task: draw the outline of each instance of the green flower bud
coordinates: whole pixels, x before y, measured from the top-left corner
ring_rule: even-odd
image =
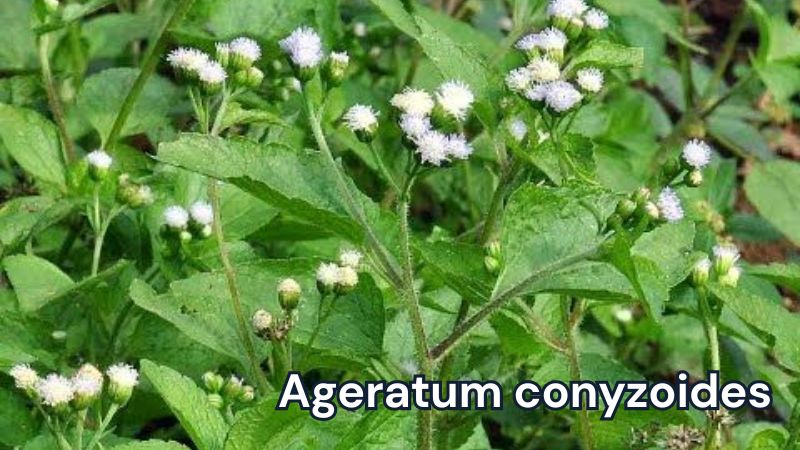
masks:
[[[635,202],[637,206],[644,207],[648,200],[650,199],[651,193],[650,189],[646,187],[640,187],[636,192],[631,195],[631,200]]]
[[[623,222],[623,218],[618,214],[614,212],[607,220],[607,224],[610,229],[616,230],[622,227]]]
[[[206,388],[210,392],[215,393],[219,392],[222,388],[225,382],[224,378],[220,375],[216,373],[212,372],[205,372],[202,377],[203,382]]]
[[[702,286],[706,284],[709,278],[712,265],[710,259],[706,257],[697,262],[694,266],[692,272],[692,281],[695,286]]]
[[[692,170],[685,175],[684,181],[688,186],[693,187],[699,187],[703,182],[703,176],[702,171],[698,170]]]
[[[633,201],[628,199],[624,199],[619,201],[616,208],[616,213],[624,220],[628,218],[635,212],[637,208],[637,204]]]
[[[654,203],[649,201],[645,203],[644,209],[646,214],[653,220],[659,220],[661,215],[657,205]]]
[[[253,386],[244,386],[241,394],[238,399],[239,402],[244,403],[248,403],[252,402],[255,398],[255,392]]]
[[[286,278],[279,283],[277,288],[279,301],[282,308],[286,311],[291,311],[296,308],[300,300],[302,292],[300,285],[292,278]]]
[[[736,287],[738,283],[739,279],[741,275],[741,269],[736,266],[732,266],[725,274],[720,274],[718,280],[721,285],[732,287]]]
[[[344,80],[349,64],[349,55],[345,52],[332,52],[325,67],[325,75],[327,80],[331,85],[338,86]]]
[[[499,261],[495,258],[488,255],[484,257],[484,265],[487,271],[491,274],[496,274],[501,270],[501,265]]]
[[[487,255],[499,260],[502,259],[501,245],[498,240],[491,240],[486,246],[486,251]]]
[[[233,375],[227,380],[227,381],[223,387],[222,392],[223,398],[227,401],[234,401],[242,395],[243,389],[243,381],[239,378]]]
[[[221,410],[225,405],[225,401],[222,396],[217,393],[207,393],[207,399],[210,405],[217,410]]]

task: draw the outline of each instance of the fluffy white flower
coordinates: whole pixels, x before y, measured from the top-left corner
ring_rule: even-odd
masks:
[[[447,139],[447,154],[451,157],[463,160],[468,159],[474,150],[471,144],[467,140],[465,136],[461,134],[450,134]]]
[[[377,126],[378,122],[377,116],[378,114],[371,106],[359,104],[356,104],[347,111],[343,117],[346,125],[351,131],[365,131],[373,129]]]
[[[258,60],[261,56],[261,49],[257,42],[249,38],[244,37],[240,37],[233,40],[229,43],[229,48],[231,53],[240,57],[252,63]]]
[[[321,263],[316,272],[316,279],[318,283],[326,287],[331,287],[335,285],[339,280],[339,268],[336,264],[332,263]]]
[[[55,407],[63,406],[71,401],[74,396],[74,389],[72,383],[66,378],[57,374],[50,374],[45,378],[38,381],[36,388],[38,395],[41,399],[42,403],[48,406]]]
[[[682,156],[685,162],[690,166],[696,169],[701,169],[708,165],[711,159],[711,148],[708,144],[701,140],[693,139],[688,142],[684,147],[682,152]]]
[[[457,80],[453,80],[443,83],[436,92],[436,99],[440,107],[448,114],[459,120],[463,120],[471,108],[475,99],[474,95],[469,86],[462,82]]]
[[[167,207],[164,211],[164,220],[167,225],[172,228],[181,229],[185,228],[187,226],[189,218],[189,213],[182,207],[175,205]]]
[[[338,268],[338,285],[347,289],[355,287],[357,285],[359,280],[357,271],[353,268],[348,266],[343,266]]]
[[[737,285],[742,272],[741,268],[737,266],[732,266],[727,272],[719,276],[719,283],[725,286],[734,287]]]
[[[342,250],[339,255],[339,262],[341,266],[345,266],[350,267],[357,270],[359,268],[363,255],[359,251],[351,249]]]
[[[541,102],[546,100],[547,94],[549,90],[549,84],[541,83],[536,83],[532,85],[533,86],[524,92],[525,97],[534,102]]]
[[[298,282],[292,278],[285,278],[278,283],[277,289],[277,293],[285,295],[301,295],[302,289]]]
[[[720,261],[729,266],[737,262],[740,258],[740,254],[738,249],[735,245],[729,244],[721,244],[713,247],[712,251],[714,256],[717,261]]]
[[[96,367],[90,364],[84,364],[72,378],[72,383],[75,395],[79,397],[94,397],[98,395],[102,389],[103,385],[103,375]]]
[[[336,64],[347,66],[350,61],[350,57],[347,52],[330,52],[330,59]]]
[[[112,162],[112,157],[103,150],[102,149],[98,149],[91,152],[86,155],[86,159],[89,165],[98,169],[107,169],[111,166]]]
[[[537,34],[527,34],[521,38],[516,42],[515,47],[519,50],[526,52],[530,51],[538,47],[539,38]]]
[[[570,83],[565,81],[555,81],[547,84],[547,91],[545,101],[549,107],[558,112],[564,112],[574,107],[583,99],[583,95]]]
[[[15,386],[20,389],[27,390],[34,389],[39,381],[38,373],[27,364],[17,364],[10,369],[9,373],[15,382]]]
[[[425,133],[416,140],[417,147],[416,151],[420,156],[421,162],[431,164],[435,166],[439,166],[448,160],[448,151],[449,145],[447,136],[436,130]]]
[[[548,50],[563,51],[569,41],[566,34],[557,28],[549,27],[536,34],[535,37],[536,46],[544,50]]]
[[[209,56],[202,51],[192,48],[181,47],[171,51],[168,55],[167,58],[168,63],[175,69],[196,73],[210,60]]]
[[[319,65],[324,56],[323,54],[321,38],[316,31],[308,27],[299,27],[293,31],[290,35],[279,42],[281,49],[288,54],[293,63],[299,67],[304,68],[313,68]]]
[[[251,323],[254,329],[258,332],[262,332],[270,329],[273,323],[273,316],[268,312],[264,310],[259,310],[254,313],[251,319]]]
[[[212,207],[208,202],[198,201],[190,206],[189,212],[192,219],[199,224],[204,225],[209,225],[213,222],[214,218],[214,213]]]
[[[579,86],[584,90],[593,93],[597,93],[602,89],[604,82],[604,76],[602,71],[593,67],[581,69],[577,73],[576,80]]]
[[[578,18],[589,8],[583,0],[551,0],[551,1],[547,9],[548,16],[564,19],[573,19]]]
[[[607,28],[609,24],[609,18],[607,14],[603,11],[599,9],[595,8],[591,8],[585,13],[583,18],[585,23],[590,29],[597,30],[601,30]]]
[[[659,211],[659,216],[668,222],[672,223],[680,221],[684,216],[684,211],[682,207],[680,199],[676,193],[670,188],[668,187],[663,189],[659,195],[656,203]]]
[[[432,125],[429,117],[428,116],[405,113],[400,116],[399,126],[406,136],[413,140],[424,134],[432,129]]]
[[[426,116],[430,114],[435,105],[434,101],[430,94],[424,90],[406,87],[403,91],[394,95],[390,102],[393,106],[405,113],[420,116]]]
[[[557,80],[561,77],[560,67],[558,63],[552,59],[547,57],[536,57],[529,63],[528,68],[532,77],[533,81],[542,83],[543,82],[548,82]]]
[[[212,85],[219,84],[225,81],[227,77],[227,75],[222,65],[215,61],[208,61],[201,66],[197,72],[198,79],[203,82]]]
[[[507,127],[509,132],[514,139],[518,142],[520,142],[524,139],[528,132],[528,128],[526,123],[519,117],[515,117],[508,123]]]
[[[122,388],[127,389],[135,387],[138,383],[138,371],[131,366],[123,363],[119,363],[111,366],[107,369],[106,373],[111,383]]]
[[[504,81],[509,89],[515,92],[523,92],[529,88],[533,81],[533,77],[531,72],[527,66],[511,70],[506,76]]]

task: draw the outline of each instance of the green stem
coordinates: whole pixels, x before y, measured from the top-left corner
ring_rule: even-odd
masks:
[[[700,287],[696,290],[698,297],[698,308],[700,313],[708,343],[710,371],[715,371],[719,373],[721,368],[717,321],[717,317],[712,310],[709,301],[708,293],[705,287]],[[720,424],[716,419],[709,418],[706,431],[705,450],[712,450],[719,449],[721,445]]]
[[[216,114],[215,119],[210,132],[211,135],[216,136],[222,131],[221,129],[230,98],[233,96],[226,86],[225,88],[223,88],[222,98],[218,109]]]
[[[568,357],[570,369],[570,376],[573,381],[578,381],[582,379],[580,364],[580,354],[577,344],[577,340],[583,313],[583,304],[581,300],[577,301],[573,312],[570,308],[572,301],[569,297],[565,297],[563,303],[562,314],[565,330],[566,356]],[[595,447],[588,408],[581,408],[578,413],[580,428],[580,433],[583,450],[594,450]]]
[[[50,43],[50,34],[43,34],[38,41],[38,52],[42,78],[50,109],[57,126],[62,143],[61,147],[63,163],[68,166],[75,158],[75,151],[73,143],[68,133],[63,108],[57,90],[51,68],[49,59]]]
[[[396,193],[400,194],[400,188],[394,179],[376,148],[373,142],[369,142],[368,146],[378,167],[379,170],[389,185]]]
[[[168,34],[169,30],[175,27],[181,22],[195,0],[179,0],[177,5],[172,15],[162,28],[158,37],[145,58],[144,63],[139,74],[124,101],[117,115],[109,133],[104,140],[103,145],[109,150],[114,146],[126,122],[143,90],[148,79],[154,72],[161,56],[165,50],[168,40]]]
[[[76,447],[79,450],[83,450],[83,437],[87,411],[85,409],[78,412],[78,417],[76,427],[76,435],[77,433],[76,442],[77,442]]]
[[[92,450],[94,447],[99,445],[101,440],[105,433],[105,432],[114,416],[120,408],[120,405],[112,403],[93,436],[92,439],[87,446],[85,450]]]
[[[681,71],[682,81],[682,85],[684,93],[684,103],[687,110],[694,105],[694,94],[693,73],[691,65],[691,59],[688,47],[679,44],[679,63]],[[689,40],[689,32],[690,10],[688,0],[680,0],[681,14],[682,33],[685,39]]]
[[[99,266],[106,227],[103,223],[101,215],[99,198],[100,184],[96,182],[93,193],[93,224],[95,235],[91,272],[91,276],[96,276],[99,270]]]
[[[133,308],[134,302],[128,301],[117,316],[114,323],[108,346],[107,355],[107,359],[110,360],[115,354],[116,343],[120,334],[122,327]]]

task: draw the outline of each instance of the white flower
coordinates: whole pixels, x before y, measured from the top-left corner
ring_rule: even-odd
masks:
[[[219,84],[225,81],[227,77],[227,75],[222,65],[215,61],[208,61],[201,66],[197,72],[198,77],[201,81],[210,85],[214,85]]]
[[[406,136],[413,140],[424,134],[432,129],[430,118],[428,116],[405,113],[400,116],[399,126]]]
[[[268,312],[264,310],[257,310],[254,314],[251,320],[252,325],[254,330],[258,332],[263,332],[271,328],[273,321],[273,316]]]
[[[597,30],[601,30],[607,28],[609,24],[609,18],[607,14],[603,11],[599,9],[595,8],[591,8],[585,13],[583,18],[585,23],[590,29]]]
[[[592,67],[579,70],[577,73],[576,80],[579,86],[584,90],[593,93],[597,93],[602,89],[604,82],[604,77],[603,72],[596,68]]]
[[[551,0],[551,1],[547,9],[548,16],[564,19],[573,19],[578,18],[589,8],[583,0]]]
[[[196,222],[201,225],[209,225],[213,222],[214,218],[214,213],[212,207],[208,202],[198,201],[191,205],[189,210],[191,218]]]
[[[333,63],[340,65],[345,66],[349,65],[350,58],[347,52],[330,52],[330,58]]]
[[[528,99],[535,102],[540,102],[545,100],[547,96],[549,89],[549,84],[541,83],[535,83],[532,87],[525,91],[524,95]]]
[[[675,192],[675,191],[668,187],[663,189],[659,195],[656,203],[659,211],[659,216],[668,222],[672,223],[680,221],[684,216],[684,211],[682,207],[680,199]]]
[[[506,76],[504,81],[509,89],[515,92],[523,92],[528,89],[533,81],[532,73],[527,66],[511,70]]]
[[[715,268],[718,274],[722,275],[730,271],[733,266],[740,260],[740,254],[738,249],[735,245],[729,244],[721,244],[713,247],[713,253],[715,260]]]
[[[341,266],[345,266],[350,267],[357,270],[359,268],[363,255],[359,251],[351,249],[342,250],[339,255],[339,262]]]
[[[123,363],[119,363],[114,365],[113,365],[107,369],[106,373],[111,383],[119,387],[126,389],[130,389],[134,387],[138,384],[138,371],[131,366]]]
[[[546,57],[537,57],[530,62],[528,66],[533,80],[536,82],[548,82],[558,80],[561,75],[559,64],[550,58]]]
[[[725,286],[734,287],[737,285],[742,272],[740,267],[736,266],[732,266],[727,272],[719,276],[719,283]]]
[[[89,165],[98,169],[104,170],[109,168],[112,163],[112,158],[103,149],[98,149],[91,152],[86,155],[86,159]]]
[[[347,127],[352,131],[364,131],[373,130],[378,124],[377,116],[378,114],[371,106],[359,104],[356,104],[349,109],[345,114],[343,118]]]
[[[535,35],[536,46],[544,50],[559,51],[563,51],[568,42],[567,36],[561,30],[551,27],[543,30]]]
[[[74,396],[74,391],[72,383],[66,378],[57,374],[49,374],[46,378],[39,380],[36,387],[37,393],[43,404],[52,407],[57,407],[62,406],[70,402]]]
[[[356,22],[353,26],[353,31],[355,36],[358,37],[365,37],[367,33],[367,27],[365,23],[363,22]]]
[[[277,291],[280,295],[297,296],[301,295],[302,289],[298,282],[292,278],[285,278],[279,282],[277,287]]]
[[[172,228],[181,229],[185,228],[188,224],[189,216],[188,212],[183,208],[179,206],[168,206],[164,211],[164,220],[167,225]]]
[[[149,185],[139,185],[136,192],[136,196],[138,201],[143,205],[149,205],[153,203],[154,199],[154,195],[152,190]]]
[[[447,139],[447,155],[457,159],[465,160],[475,151],[464,135],[460,134],[450,134]]]
[[[698,261],[697,261],[693,267],[692,274],[692,280],[695,285],[698,286],[704,285],[709,279],[712,263],[708,257],[705,257]]]
[[[682,157],[688,165],[698,170],[703,168],[710,163],[711,155],[711,148],[708,144],[701,140],[693,139],[688,142],[684,147],[682,153]]]
[[[420,156],[421,162],[431,164],[435,166],[439,166],[448,160],[448,151],[449,145],[447,136],[436,130],[425,133],[416,140],[417,147],[416,151]]]
[[[514,24],[512,18],[508,16],[504,16],[499,19],[498,18],[497,24],[499,28],[503,31],[508,32],[513,28]]]
[[[34,389],[39,381],[38,373],[27,364],[17,364],[10,369],[9,373],[15,382],[15,386],[20,389],[27,390]]]
[[[614,310],[614,315],[616,319],[620,322],[625,323],[630,323],[633,319],[633,312],[631,308],[625,307],[621,307]]]
[[[338,285],[346,289],[350,289],[354,287],[359,283],[358,274],[354,268],[347,266],[343,266],[338,268]]]
[[[538,34],[527,34],[520,39],[516,42],[515,47],[519,50],[526,52],[530,51],[538,47],[539,38]]]
[[[549,107],[558,112],[564,112],[572,108],[582,101],[583,96],[571,83],[564,81],[555,81],[548,84],[545,100],[546,103]]]
[[[180,47],[171,51],[167,57],[167,61],[174,69],[197,73],[210,59],[208,55],[201,51],[193,48]]]
[[[393,106],[405,113],[420,116],[426,116],[430,114],[435,105],[434,101],[430,94],[424,90],[406,87],[403,91],[394,95],[390,102]]]
[[[327,287],[331,287],[338,283],[339,279],[339,268],[336,264],[332,263],[321,263],[316,272],[316,278],[317,282],[323,286]]]
[[[525,122],[519,117],[515,117],[508,123],[507,127],[509,132],[514,139],[518,142],[520,142],[524,139],[528,132],[528,128]]]
[[[90,364],[84,364],[72,378],[72,383],[75,395],[79,397],[94,397],[98,395],[102,389],[103,385],[103,375],[96,367]]]
[[[308,27],[299,27],[293,31],[290,35],[279,42],[281,49],[288,54],[293,63],[299,67],[304,68],[313,68],[319,65],[324,56],[323,54],[321,38],[316,31]]]
[[[457,80],[452,80],[442,84],[436,93],[436,99],[440,107],[448,114],[459,120],[463,120],[471,108],[475,98],[469,86],[462,82]]]
[[[229,48],[231,53],[244,59],[250,63],[257,61],[261,56],[261,49],[257,42],[249,38],[244,37],[240,37],[233,40],[229,43]]]

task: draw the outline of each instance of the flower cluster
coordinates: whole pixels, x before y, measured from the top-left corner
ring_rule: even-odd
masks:
[[[326,57],[320,36],[313,28],[303,26],[296,29],[288,36],[279,42],[279,46],[289,59],[297,77],[303,81],[308,81],[314,76],[321,65],[325,63],[324,72],[325,80],[334,85],[338,85],[344,80],[350,61],[350,56],[345,52],[332,52]]]
[[[251,319],[251,324],[256,334],[263,339],[274,341],[281,341],[286,338],[290,330],[294,327],[295,317],[294,312],[300,302],[302,295],[302,289],[299,283],[293,278],[285,278],[278,282],[277,288],[278,300],[284,313],[282,317],[275,319],[271,313],[263,309],[257,310],[253,315]]]
[[[206,93],[211,94],[219,92],[232,74],[231,80],[234,85],[254,88],[260,85],[264,77],[263,72],[253,65],[261,58],[261,49],[257,42],[249,38],[240,37],[228,42],[220,42],[215,45],[215,58],[198,49],[181,47],[170,52],[167,57],[168,62],[181,78],[191,83],[198,83]]]
[[[735,287],[741,275],[741,269],[737,264],[740,258],[740,254],[738,248],[734,245],[730,243],[722,243],[713,247],[712,252],[713,260],[707,256],[698,261],[693,268],[692,277],[693,283],[697,286],[702,286],[709,280],[715,280],[721,284],[727,286]]]
[[[390,103],[401,112],[399,125],[407,141],[415,146],[415,150],[422,163],[436,166],[440,166],[453,160],[466,160],[473,152],[473,148],[463,132],[454,130],[461,130],[471,111],[475,98],[469,86],[459,80],[449,80],[440,85],[433,96],[424,90],[408,87],[393,96]]]
[[[363,255],[357,250],[348,249],[340,251],[338,264],[334,263],[321,263],[316,272],[316,284],[319,292],[323,295],[334,293],[339,294],[345,294],[350,292],[355,289],[359,280],[358,272]]]
[[[177,237],[182,241],[188,242],[194,238],[201,239],[208,238],[212,233],[212,225],[214,221],[214,212],[212,206],[208,203],[204,201],[197,201],[190,206],[188,210],[181,206],[175,205],[168,206],[163,212],[164,226],[162,229],[162,235],[166,238]]]
[[[226,379],[218,373],[212,372],[206,372],[202,377],[203,384],[207,392],[207,398],[212,407],[221,410],[229,406],[240,404],[246,404],[252,402],[255,398],[255,389],[251,386],[244,384],[242,379],[234,375],[232,375]]]

